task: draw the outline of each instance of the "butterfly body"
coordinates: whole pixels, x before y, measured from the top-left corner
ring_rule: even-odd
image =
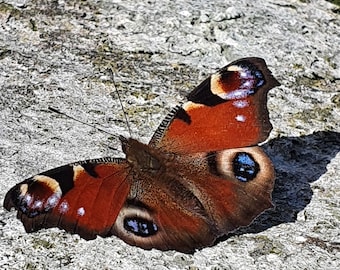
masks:
[[[200,84],[188,97],[188,102],[181,107],[176,107],[161,124],[148,145],[131,138],[119,137],[126,159],[114,158],[105,158],[78,162],[54,169],[32,177],[16,185],[6,194],[4,205],[7,210],[13,207],[18,210],[18,217],[23,223],[27,232],[32,232],[43,228],[58,227],[87,239],[92,239],[99,235],[104,237],[112,235],[116,235],[128,243],[148,249],[155,248],[163,250],[174,249],[184,252],[191,252],[198,248],[212,245],[217,238],[241,226],[246,226],[263,211],[271,207],[271,193],[274,182],[274,169],[269,159],[256,144],[266,139],[271,129],[266,103],[268,89],[278,85],[261,58],[246,58],[233,62]]]

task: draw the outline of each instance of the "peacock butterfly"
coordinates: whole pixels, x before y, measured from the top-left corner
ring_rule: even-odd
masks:
[[[175,107],[161,123],[148,145],[131,138],[119,136],[126,159],[109,157],[78,162],[70,164],[33,176],[14,186],[5,196],[4,207],[9,211],[13,206],[17,211],[17,217],[22,221],[27,232],[33,232],[43,228],[57,227],[79,235],[85,239],[94,239],[98,235],[104,237],[115,235],[129,244],[148,249],[155,248],[163,250],[173,249],[183,252],[192,252],[196,249],[212,245],[217,238],[230,232],[241,226],[248,226],[256,216],[272,206],[271,195],[274,183],[274,169],[270,160],[257,144],[265,140],[272,129],[266,104],[268,91],[279,84],[268,69],[263,58],[243,58],[229,64],[205,80],[188,95],[188,101],[181,106]]]

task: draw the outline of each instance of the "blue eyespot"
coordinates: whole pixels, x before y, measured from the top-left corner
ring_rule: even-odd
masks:
[[[149,220],[137,217],[132,217],[134,218],[125,218],[124,221],[124,228],[128,231],[136,235],[137,236],[144,237],[148,237],[154,235],[158,232],[158,228],[156,224]]]
[[[256,70],[254,73],[256,79],[257,79],[256,83],[256,87],[258,87],[262,86],[265,82],[264,77],[262,73],[260,71]]]
[[[238,153],[237,153],[233,161],[233,171],[235,176],[239,181],[243,182],[247,182],[254,179],[259,171],[260,169],[259,165],[252,156],[252,155],[246,152],[240,152]]]

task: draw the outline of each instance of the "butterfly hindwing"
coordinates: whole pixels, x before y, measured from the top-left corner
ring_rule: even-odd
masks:
[[[147,249],[154,248],[164,250],[173,249],[184,252],[193,252],[195,249],[213,245],[217,238],[228,233],[241,226],[248,226],[253,219],[265,210],[271,207],[271,193],[274,182],[274,170],[270,160],[258,146],[225,150],[213,153],[203,153],[174,157],[148,151],[152,158],[162,163],[152,177],[147,171],[134,171],[135,179],[131,187],[132,191],[138,187],[136,192],[130,192],[127,202],[120,212],[114,226],[114,234],[130,244],[139,246]],[[137,160],[140,153],[148,147],[130,139],[126,143],[130,145],[130,149],[127,155],[131,159]],[[137,179],[143,179],[139,185]]]

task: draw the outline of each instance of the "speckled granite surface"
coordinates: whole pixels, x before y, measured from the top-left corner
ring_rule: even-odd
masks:
[[[48,111],[48,106],[56,107],[86,122],[97,124],[114,134],[128,134],[114,87],[106,71],[111,66],[115,71],[115,83],[121,94],[134,136],[146,142],[170,108],[178,104],[192,88],[208,75],[229,62],[241,57],[256,56],[264,58],[282,86],[271,91],[268,104],[273,128],[270,138],[263,146],[273,161],[278,174],[273,197],[276,208],[263,214],[249,227],[241,230],[210,248],[203,249],[190,256],[176,252],[147,251],[127,245],[116,237],[86,241],[54,228],[27,235],[13,212],[7,212],[0,206],[0,269],[7,269],[278,269],[340,269],[340,186],[339,182],[340,146],[340,7],[324,1],[180,1],[2,1],[0,7],[0,201],[11,186],[29,176],[69,162],[91,158],[121,155],[117,138]]]

